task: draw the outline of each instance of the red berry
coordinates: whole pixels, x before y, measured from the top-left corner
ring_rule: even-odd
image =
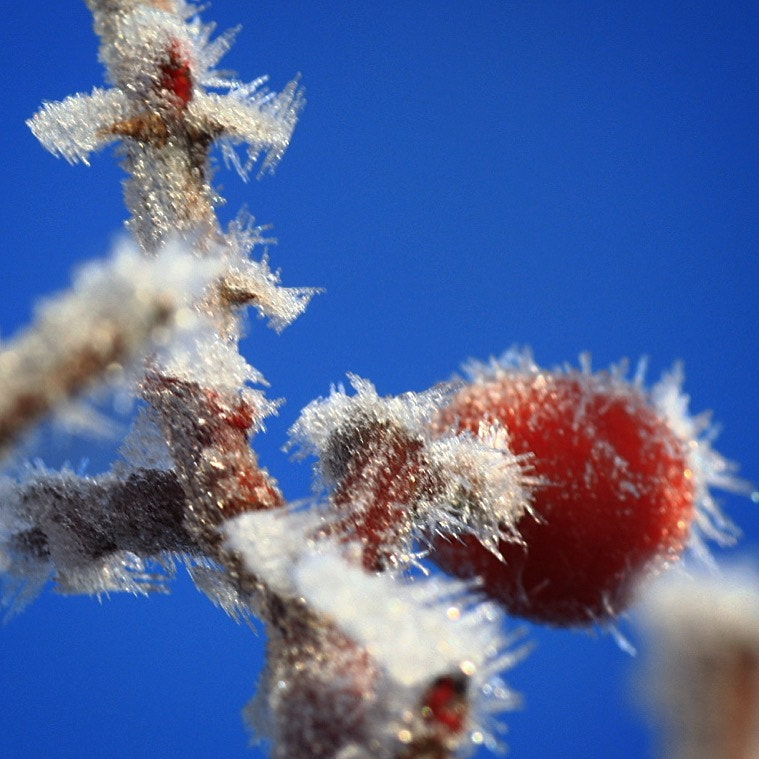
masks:
[[[475,431],[482,420],[497,420],[507,428],[513,453],[529,456],[526,461],[538,483],[533,493],[532,513],[525,513],[516,525],[523,542],[503,538],[499,543],[502,560],[484,547],[473,535],[434,539],[432,556],[444,569],[462,577],[481,577],[484,592],[504,603],[510,612],[533,620],[561,626],[582,625],[613,617],[629,603],[631,591],[639,574],[677,557],[684,549],[695,513],[696,488],[685,445],[640,387],[625,382],[616,373],[544,372],[534,369],[502,369],[489,377],[482,377],[465,387],[442,413],[438,421],[439,428]]]

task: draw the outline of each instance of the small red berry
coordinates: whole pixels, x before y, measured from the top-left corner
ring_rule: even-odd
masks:
[[[539,481],[533,493],[532,508],[516,524],[521,540],[502,539],[498,545],[502,558],[487,550],[473,534],[434,538],[432,556],[444,569],[462,577],[481,577],[485,593],[501,601],[510,612],[540,622],[564,626],[589,624],[616,616],[628,603],[638,575],[677,558],[685,548],[697,510],[698,486],[689,457],[688,442],[677,435],[667,417],[638,384],[627,383],[618,372],[594,374],[584,371],[548,372],[524,366],[500,368],[490,375],[482,374],[458,393],[436,422],[440,430],[475,431],[483,420],[497,420],[507,428],[513,453],[526,455],[531,474]]]

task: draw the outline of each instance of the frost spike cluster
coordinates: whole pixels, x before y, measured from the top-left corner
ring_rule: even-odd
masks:
[[[216,238],[220,232],[214,211],[216,197],[209,182],[209,155],[212,144],[220,140],[226,160],[235,164],[244,174],[261,155],[265,156],[260,171],[272,170],[288,146],[302,103],[302,94],[294,80],[278,95],[265,88],[263,78],[250,85],[218,75],[214,68],[231,44],[230,33],[211,41],[212,26],[200,23],[191,4],[180,1],[148,4],[140,2],[90,1],[101,42],[100,56],[113,86],[109,91],[97,87],[91,94],[78,94],[56,103],[46,103],[28,124],[46,148],[72,162],[87,162],[91,153],[119,139],[122,143],[126,169],[125,200],[132,214],[130,225],[146,250],[154,250],[169,234],[198,234]],[[247,145],[247,157],[240,162],[232,146]],[[208,87],[225,89],[225,94],[206,91]]]
[[[334,389],[330,397],[310,403],[291,430],[292,444],[300,446],[300,454],[317,456],[322,483],[330,489],[325,532],[342,534],[345,541],[355,540],[363,543],[363,563],[369,569],[413,564],[413,540],[426,540],[433,531],[444,530],[451,534],[474,533],[495,550],[496,542],[506,533],[519,540],[513,527],[529,505],[531,480],[524,470],[524,463],[511,453],[506,432],[497,425],[483,424],[477,435],[437,434],[432,423],[437,412],[451,399],[451,387],[438,387],[423,393],[407,393],[394,397],[380,397],[371,383],[354,376],[349,377],[356,392],[351,397],[342,388]]]

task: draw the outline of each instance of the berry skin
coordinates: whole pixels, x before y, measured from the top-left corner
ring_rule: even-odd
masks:
[[[484,592],[503,603],[510,612],[539,622],[560,626],[579,626],[613,618],[628,605],[637,577],[676,559],[685,547],[696,512],[697,484],[689,463],[687,444],[674,433],[667,419],[638,385],[625,382],[618,373],[546,372],[524,366],[477,378],[463,389],[437,419],[437,428],[474,431],[483,420],[497,420],[507,428],[513,453],[527,455],[531,473],[537,480],[531,511],[524,514],[516,526],[522,542],[503,538],[498,544],[502,559],[487,549],[471,534],[434,538],[431,555],[444,569],[460,577],[482,577]]]

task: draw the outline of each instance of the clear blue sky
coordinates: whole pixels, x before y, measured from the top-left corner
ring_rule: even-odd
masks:
[[[374,381],[382,394],[421,389],[449,376],[468,357],[488,358],[515,343],[532,345],[539,361],[552,366],[589,349],[598,368],[624,357],[650,356],[653,378],[678,358],[684,361],[693,410],[712,409],[724,428],[717,447],[758,481],[759,377],[759,212],[759,6],[750,2],[615,3],[455,2],[312,3],[216,0],[204,18],[244,29],[225,63],[247,80],[268,72],[276,89],[301,71],[309,102],[277,175],[245,184],[224,168],[215,177],[229,203],[220,213],[230,219],[245,203],[261,223],[272,223],[280,243],[271,253],[287,284],[326,287],[303,318],[278,337],[254,320],[244,350],[287,404],[256,447],[292,499],[308,493],[310,473],[279,450],[299,409],[351,370]],[[147,600],[64,598],[49,592],[0,631],[0,757],[252,757],[239,716],[261,666],[263,639],[225,618],[181,576],[171,596]],[[27,322],[35,297],[64,287],[76,262],[103,254],[124,220],[119,169],[110,150],[95,158],[91,168],[72,167],[42,151],[23,123],[45,99],[56,100],[103,82],[89,16],[82,0],[27,0],[4,9],[0,61],[3,248],[0,281],[0,329],[7,336]],[[536,651],[508,679],[526,697],[526,710],[511,717],[509,741],[514,758],[635,759],[654,755],[630,701],[631,660],[610,638],[535,630]],[[725,510],[745,529],[741,554],[757,554],[759,518],[750,500],[727,497]],[[93,472],[107,459],[95,443],[68,455],[89,455]]]

